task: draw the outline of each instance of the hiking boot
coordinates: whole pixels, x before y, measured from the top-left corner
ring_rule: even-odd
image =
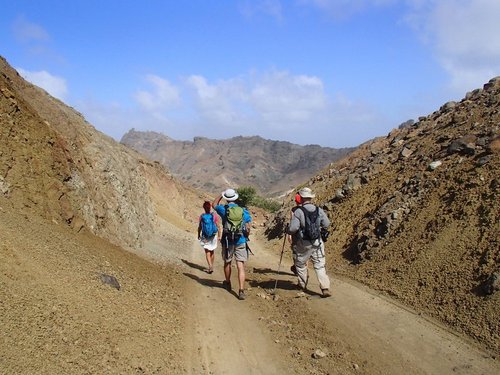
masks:
[[[239,292],[238,299],[240,300],[244,300],[246,297],[244,290],[239,290]]]
[[[322,289],[322,298],[324,298],[331,297],[331,293],[330,293],[329,289]]]
[[[232,290],[231,286],[231,282],[226,280],[225,279],[222,283],[223,287],[227,290],[230,291]]]
[[[295,275],[297,275],[297,271],[295,265],[292,265],[290,268],[291,272]]]

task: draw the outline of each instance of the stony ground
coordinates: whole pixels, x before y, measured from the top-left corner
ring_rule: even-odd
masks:
[[[447,103],[430,115],[421,117],[418,122],[394,130],[386,136],[368,142],[346,158],[306,182],[316,194],[315,202],[325,209],[331,220],[331,237],[326,246],[328,267],[331,272],[359,281],[394,298],[428,316],[432,316],[453,329],[472,337],[490,350],[500,354],[500,203],[499,193],[500,179],[500,77],[488,82],[483,89],[474,90],[459,102]],[[290,196],[281,212],[277,215],[267,232],[269,238],[280,237],[294,198]]]
[[[217,255],[215,272],[211,275],[204,273],[205,262],[202,250],[194,239],[194,231],[186,234],[184,240],[164,246],[164,257],[160,257],[158,251],[144,253],[148,261],[86,233],[76,234],[67,227],[12,210],[6,201],[2,201],[0,212],[1,243],[0,248],[0,367],[4,373],[14,374],[95,373],[122,374],[233,374],[285,373],[338,374],[482,374],[499,372],[499,362],[472,343],[363,287],[333,279],[333,298],[321,299],[313,275],[308,294],[302,295],[294,288],[295,280],[289,271],[290,261],[289,248],[285,248],[281,271],[277,272],[280,250],[256,235],[252,246],[255,253],[247,265],[248,299],[242,302],[222,287],[221,261]],[[166,265],[166,259],[178,261]]]
[[[182,349],[183,334],[186,323],[185,315],[180,312],[185,310],[183,287],[179,271],[172,267],[156,265],[88,234],[75,234],[66,227],[15,212],[2,203],[0,210],[0,372],[4,374],[52,374],[61,373],[82,374],[111,373],[115,374],[156,373],[182,373],[184,368]],[[114,276],[119,284],[119,289],[103,282],[103,275]]]

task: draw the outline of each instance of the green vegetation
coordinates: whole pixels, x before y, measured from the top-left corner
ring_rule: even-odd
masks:
[[[281,206],[281,203],[277,201],[259,196],[258,196],[255,188],[251,186],[244,186],[237,189],[240,201],[243,206],[247,206],[252,205],[266,210],[272,212],[278,211]]]

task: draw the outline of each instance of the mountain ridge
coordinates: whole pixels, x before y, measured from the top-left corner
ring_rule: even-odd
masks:
[[[239,136],[227,139],[212,139],[205,137],[194,137],[192,141],[177,141],[161,133],[149,131],[138,131],[131,129],[122,137],[121,142],[153,160],[157,160],[170,170],[175,176],[199,189],[205,190],[212,193],[217,193],[228,187],[253,186],[264,196],[276,196],[288,191],[330,163],[352,152],[356,148],[347,148],[337,149],[315,145],[302,146],[285,141],[268,140],[258,136]]]

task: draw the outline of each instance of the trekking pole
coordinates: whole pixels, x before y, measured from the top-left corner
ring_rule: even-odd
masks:
[[[280,270],[283,256],[285,245],[286,244],[287,232],[288,224],[285,229],[284,238],[283,244],[280,257],[277,274],[279,275]],[[276,290],[278,281],[278,276],[275,281],[275,284],[273,292],[270,294],[274,295],[276,294]]]

